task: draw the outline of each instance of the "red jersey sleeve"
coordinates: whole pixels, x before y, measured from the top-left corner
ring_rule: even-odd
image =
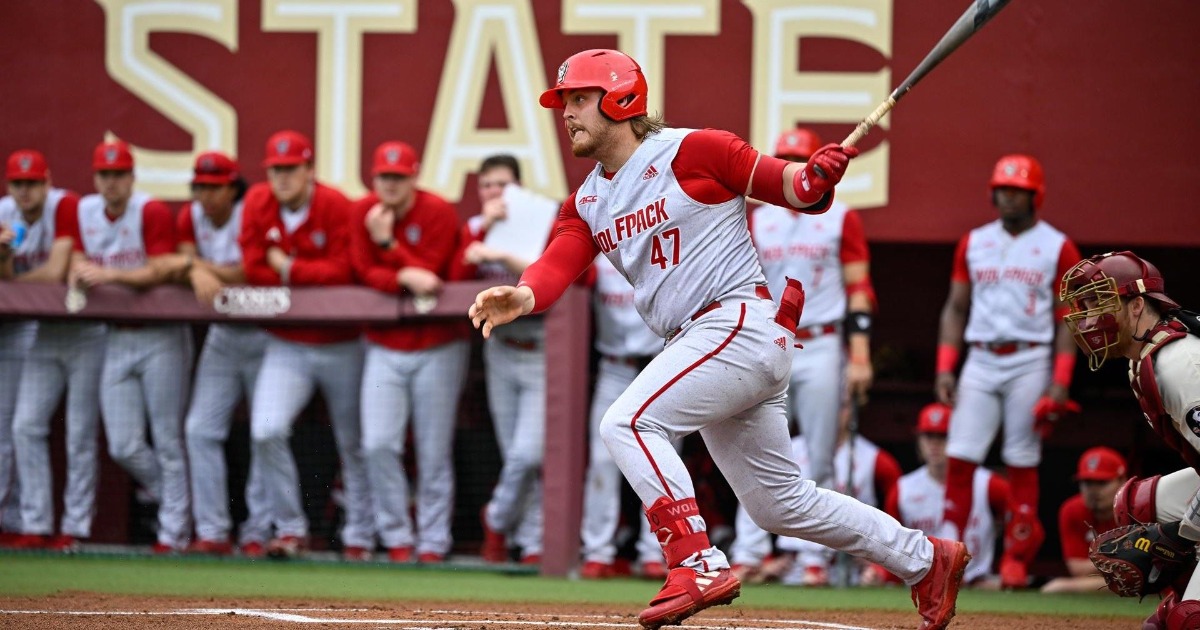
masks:
[[[165,203],[157,200],[153,200],[146,203],[143,208],[143,238],[146,254],[149,257],[173,253],[176,249],[175,222],[170,209]]]
[[[66,238],[72,239],[74,251],[84,252],[79,226],[78,215],[78,208],[79,198],[72,194],[61,199],[55,211],[55,239]]]
[[[251,187],[244,198],[242,224],[238,239],[242,254],[244,272],[248,283],[254,285],[278,286],[281,282],[280,276],[267,264],[266,252],[270,244],[267,238],[269,223],[268,211],[271,194],[268,185],[260,183]]]
[[[863,225],[860,215],[855,210],[848,210],[844,216],[840,246],[840,260],[843,265],[851,263],[869,261],[869,253]]]
[[[710,204],[722,203],[741,195],[747,190],[759,153],[731,132],[711,129],[705,129],[692,132],[685,136],[672,163],[672,168],[681,187],[689,197],[701,203]]]
[[[895,489],[902,474],[901,468],[897,460],[889,453],[881,449],[876,454],[874,481],[877,497],[887,497]]]
[[[961,238],[957,246],[954,256],[954,260],[951,278],[952,282],[970,283],[970,274],[967,262],[966,254],[970,236],[969,233]]]
[[[543,312],[562,296],[567,287],[586,271],[599,252],[587,224],[579,215],[575,202],[575,194],[573,194],[564,202],[555,225],[555,232],[541,257],[526,269],[519,284],[530,287],[535,297],[534,313]]]
[[[176,226],[176,232],[178,243],[190,243],[194,244],[196,242],[195,233],[190,203],[186,203],[180,209],[177,215]]]
[[[1060,540],[1064,561],[1073,560],[1084,560],[1088,558],[1088,550],[1089,544],[1087,539],[1088,531],[1087,520],[1090,516],[1080,496],[1076,495],[1067,500],[1060,508],[1058,516],[1059,524]]]

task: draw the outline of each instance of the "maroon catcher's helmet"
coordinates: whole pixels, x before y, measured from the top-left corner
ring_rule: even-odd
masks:
[[[1156,301],[1164,311],[1179,308],[1178,304],[1165,294],[1164,280],[1157,267],[1128,251],[1107,253],[1082,260],[1064,274],[1060,287],[1060,299],[1071,309],[1065,320],[1077,344],[1089,356],[1089,367],[1094,371],[1106,360],[1110,348],[1118,342],[1119,323],[1115,316],[1122,306],[1121,299],[1142,296]]]
[[[1011,187],[1034,191],[1033,205],[1035,209],[1040,208],[1044,200],[1045,192],[1045,181],[1044,172],[1040,163],[1033,157],[1022,154],[1014,154],[1001,157],[995,165],[990,182],[990,190],[994,191],[998,187]]]
[[[577,53],[568,58],[559,68],[555,85],[541,94],[539,102],[544,108],[564,108],[562,91],[572,89],[597,88],[605,92],[600,102],[600,111],[614,121],[626,120],[647,114],[647,84],[639,64],[626,54],[615,50],[593,49]]]

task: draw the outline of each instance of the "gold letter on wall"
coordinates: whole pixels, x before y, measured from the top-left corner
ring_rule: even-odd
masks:
[[[856,123],[868,114],[890,93],[891,77],[888,67],[874,73],[850,72],[803,72],[796,69],[800,38],[805,37],[841,38],[859,42],[878,50],[886,59],[892,56],[892,0],[742,0],[754,14],[754,35],[751,142],[760,149],[771,150],[779,133],[797,123]],[[838,187],[838,198],[853,207],[866,208],[887,204],[888,196],[887,181],[889,144],[885,141],[856,160]],[[885,117],[879,126],[886,128],[889,120]],[[843,138],[828,138],[835,143]]]
[[[188,199],[194,154],[206,150],[220,150],[233,154],[236,150],[237,117],[232,107],[150,50],[149,41],[151,32],[176,32],[200,35],[217,41],[232,51],[237,49],[237,0],[95,0],[105,11],[106,26],[105,57],[107,70],[114,79],[170,120],[191,134],[192,151],[168,151],[132,146],[139,189],[165,199]],[[120,130],[109,130],[107,136],[120,136]]]
[[[363,34],[367,32],[409,33],[416,29],[416,4],[414,0],[264,0],[262,21],[265,31],[318,32],[318,60],[316,158],[317,174],[321,180],[337,186],[350,197],[365,193],[360,172]]]

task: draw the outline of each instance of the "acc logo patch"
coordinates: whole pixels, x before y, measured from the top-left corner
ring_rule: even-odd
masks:
[[[1193,435],[1200,437],[1200,406],[1197,406],[1188,411],[1185,415],[1185,421],[1186,425]]]

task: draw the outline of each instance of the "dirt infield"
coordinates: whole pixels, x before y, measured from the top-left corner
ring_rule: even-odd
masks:
[[[636,629],[636,609],[601,605],[561,606],[547,605],[476,605],[430,601],[397,603],[387,602],[328,603],[309,600],[251,599],[197,599],[115,596],[86,593],[63,593],[48,597],[0,597],[0,628],[96,630],[126,630],[130,628],[276,630],[315,625],[328,628],[391,628],[407,630],[514,630],[530,628],[558,628],[576,630]],[[682,628],[698,630],[910,630],[917,625],[916,613],[868,611],[855,612],[754,609],[737,606],[713,608],[689,620]],[[1124,630],[1141,624],[1128,618],[1116,619],[961,613],[951,627],[978,630],[1039,630],[1077,628]]]

